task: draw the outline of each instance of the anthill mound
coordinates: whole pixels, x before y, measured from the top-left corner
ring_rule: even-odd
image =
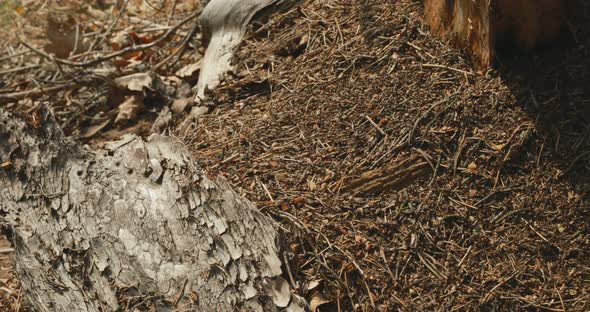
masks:
[[[590,74],[587,27],[572,28],[572,38],[558,52],[549,47],[533,56],[500,57],[496,70],[475,73],[465,55],[430,35],[421,20],[421,5],[413,1],[309,1],[300,7],[253,27],[238,56],[237,69],[225,83],[210,95],[215,108],[190,128],[179,129],[176,134],[184,139],[210,174],[227,176],[235,188],[284,225],[295,261],[291,269],[296,280],[308,282],[300,288],[314,303],[325,302],[321,310],[393,310],[400,308],[419,311],[464,309],[475,310],[590,310],[590,210],[585,200],[588,189]]]

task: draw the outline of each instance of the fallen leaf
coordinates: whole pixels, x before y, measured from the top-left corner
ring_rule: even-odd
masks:
[[[106,19],[107,15],[108,14],[103,11],[104,10],[96,9],[92,6],[88,6],[86,9],[86,11],[94,20],[95,21],[100,21]]]
[[[168,85],[178,86],[182,85],[183,81],[179,78],[175,76],[167,76],[165,77],[161,77],[161,80]]]
[[[499,151],[503,150],[506,145],[505,143],[503,144],[491,144],[491,148],[497,151]]]
[[[472,171],[476,171],[477,169],[477,165],[473,162],[471,162],[468,166],[468,170]]]
[[[148,56],[147,55],[144,51],[133,51],[120,56],[124,59],[128,60],[129,62],[136,61],[141,61]]]
[[[305,203],[305,198],[303,197],[295,197],[294,199],[293,197],[293,201],[292,199],[294,205],[301,205]]]
[[[287,307],[290,301],[291,295],[289,289],[289,284],[282,277],[278,277],[272,282],[270,284],[269,294],[272,299],[273,303],[278,307],[283,308]]]
[[[201,67],[201,62],[196,62],[198,63],[189,64],[183,67],[176,72],[176,75],[180,77],[190,77],[196,74],[197,74]]]
[[[17,5],[15,9],[14,9],[17,14],[20,15],[24,15],[22,14],[26,13],[26,9],[21,5]]]
[[[181,113],[185,111],[188,107],[192,107],[193,102],[194,104],[194,99],[193,97],[189,97],[187,98],[177,99],[172,103],[171,110],[175,113]]]
[[[47,18],[46,37],[50,42],[44,47],[47,52],[55,54],[58,58],[67,58],[73,50],[80,51],[85,51],[87,48],[88,42],[84,41],[76,20],[73,16],[69,15],[49,14]]]
[[[118,58],[114,60],[113,59],[113,64],[119,68],[128,68],[137,66],[143,62],[142,60],[138,59],[132,59]]]
[[[128,27],[127,29],[117,32],[114,36],[109,39],[109,43],[110,43],[112,49],[116,51],[120,50],[124,47],[130,45],[130,42],[129,31],[131,27]]]
[[[115,121],[116,124],[121,124],[135,119],[137,116],[144,108],[143,97],[142,95],[132,95],[125,98],[124,102],[119,105],[119,111]]]
[[[288,211],[289,207],[289,206],[286,202],[282,202],[280,205],[281,210],[284,211]]]
[[[180,1],[180,2],[177,6],[177,10],[180,12],[193,12],[202,9],[202,5],[201,1],[197,0],[186,0],[184,1]]]
[[[312,280],[314,281],[310,281],[307,287],[307,290],[312,290],[316,288],[320,284],[321,280]]]
[[[153,81],[153,78],[150,73],[136,73],[129,75],[120,77],[115,79],[115,84],[119,87],[128,89],[132,91],[143,91],[144,88],[151,89]]]
[[[166,106],[163,107],[163,108],[156,119],[153,123],[151,129],[150,128],[151,133],[155,133],[160,134],[169,126],[172,120],[172,115],[170,109]]]
[[[110,118],[109,118],[97,124],[92,125],[83,129],[82,130],[79,136],[81,138],[86,139],[92,137],[98,133],[101,130],[107,126],[110,122]]]
[[[308,183],[309,190],[312,191],[316,190],[317,186],[317,185],[313,180],[309,180]]]
[[[327,303],[331,301],[329,300],[322,295],[319,291],[316,291],[312,296],[310,302],[310,307],[312,312],[316,312],[317,311],[319,306]]]
[[[141,36],[135,32],[130,32],[129,34],[133,40],[134,42],[134,44],[145,44],[150,43],[154,41],[154,38],[150,36]]]

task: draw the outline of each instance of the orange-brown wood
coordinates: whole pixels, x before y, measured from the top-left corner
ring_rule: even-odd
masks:
[[[507,41],[522,49],[530,49],[540,44],[550,42],[561,34],[568,20],[568,8],[574,0],[425,0],[425,20],[430,26],[433,32],[439,36],[451,39],[457,45],[466,49],[468,53],[472,55],[477,64],[487,67],[492,63],[497,42]]]
[[[491,24],[490,19],[491,7],[488,0],[425,0],[425,20],[430,26],[433,32],[438,36],[450,39],[456,45],[464,49],[475,58],[475,61],[483,66],[489,66],[493,57],[493,50],[494,38],[493,29],[490,29]]]

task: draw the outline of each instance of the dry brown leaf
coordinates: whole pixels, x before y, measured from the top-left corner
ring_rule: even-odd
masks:
[[[194,98],[192,97],[188,97],[190,98],[183,98],[174,100],[173,105],[172,103],[171,110],[175,113],[181,113],[185,111],[188,107],[191,107],[194,102]]]
[[[128,68],[137,66],[143,62],[140,55],[140,57],[138,58],[126,58],[122,57],[118,58],[113,61],[113,64],[119,68]]]
[[[131,25],[130,27],[116,33],[113,37],[109,39],[109,42],[113,50],[119,50],[126,46],[130,45],[130,39],[129,35],[130,29],[132,29]]]
[[[153,81],[153,78],[150,73],[136,73],[129,75],[120,77],[115,79],[115,83],[118,87],[127,89],[133,91],[143,91],[144,88],[151,89]]]
[[[86,7],[86,13],[89,13],[87,14],[95,20],[92,22],[96,23],[100,21],[105,20],[108,14],[104,11],[99,9],[95,9],[92,5]]]
[[[280,205],[281,210],[284,211],[288,211],[289,207],[289,206],[286,202],[282,202]]]
[[[85,139],[93,137],[95,135],[109,124],[111,119],[109,118],[97,124],[92,125],[83,129],[82,130],[79,136],[81,138]]]
[[[308,183],[308,187],[310,191],[315,191],[317,189],[317,185],[314,180],[309,180]]]
[[[314,280],[310,281],[307,287],[307,290],[312,290],[319,286],[321,281],[322,280]]]
[[[150,130],[151,133],[156,133],[160,134],[164,132],[164,131],[170,124],[172,120],[172,115],[170,109],[166,106],[164,106],[155,121],[154,121]]]
[[[292,201],[294,205],[299,206],[303,205],[305,202],[305,198],[301,196],[300,196],[293,198],[293,200]]]
[[[44,47],[46,51],[55,55],[60,58],[66,58],[75,50],[78,52],[86,50],[89,43],[88,41],[84,41],[76,20],[73,16],[60,14],[50,14],[48,17],[46,32],[46,36],[50,43]]]
[[[132,95],[127,97],[126,97],[125,101],[119,106],[119,111],[115,121],[116,124],[121,124],[135,119],[137,116],[144,108],[143,97],[142,95]]]
[[[310,302],[310,307],[312,312],[316,312],[317,311],[319,306],[330,302],[330,300],[329,300],[322,295],[321,292],[317,291],[312,295]]]
[[[201,67],[201,62],[196,62],[198,63],[189,64],[183,67],[176,72],[177,77],[191,77],[195,75],[198,75],[198,73]]]
[[[181,85],[183,82],[181,79],[175,76],[166,76],[164,77],[160,77],[161,81],[168,85],[171,85],[176,87]]]
[[[490,145],[492,149],[497,150],[495,151],[500,151],[504,149],[504,148],[507,144],[503,143],[505,144],[492,144]]]
[[[145,44],[153,42],[155,39],[155,37],[147,35],[140,35],[137,33],[133,31],[131,31],[130,33],[129,31],[129,36],[133,39],[133,43],[136,44]]]
[[[151,0],[147,1],[141,0],[135,0],[130,2],[127,6],[127,10],[130,15],[140,16],[144,17],[151,16],[161,11],[166,11],[169,9],[166,5],[166,0]]]
[[[14,10],[18,15],[24,15],[26,12],[26,8],[21,5],[17,5]]]
[[[193,12],[202,9],[202,5],[201,1],[197,0],[184,0],[186,1],[181,1],[177,6],[177,10],[180,12]]]

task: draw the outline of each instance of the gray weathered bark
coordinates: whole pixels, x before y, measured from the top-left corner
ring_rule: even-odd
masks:
[[[247,26],[253,16],[264,9],[271,8],[267,11],[268,15],[274,11],[280,10],[300,2],[300,0],[211,0],[206,6],[200,18],[201,27],[203,32],[203,38],[204,44],[208,47],[202,60],[202,64],[198,82],[196,86],[196,96],[195,101],[198,102],[203,98],[207,89],[213,89],[219,84],[222,79],[224,74],[232,69],[232,60],[234,51],[241,41]]]
[[[9,230],[9,238],[14,245],[17,271],[27,298],[36,311],[111,311],[130,308],[136,303],[140,309],[215,311],[251,310],[270,311],[285,309],[289,311],[303,311],[307,303],[290,292],[289,284],[282,277],[279,236],[275,225],[255,208],[251,202],[235,194],[227,184],[211,182],[195,163],[183,145],[173,138],[155,135],[146,141],[132,135],[108,144],[104,149],[94,152],[66,139],[47,111],[41,110],[26,121],[0,108],[0,219]]]

